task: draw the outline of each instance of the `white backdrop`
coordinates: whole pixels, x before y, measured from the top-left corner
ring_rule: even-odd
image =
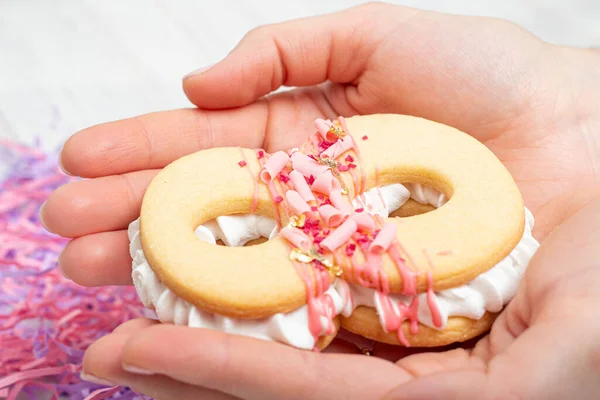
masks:
[[[96,0],[0,0],[0,138],[9,138],[31,144],[35,137],[40,137],[45,148],[53,148],[78,129],[102,122],[158,110],[190,106],[181,90],[181,77],[195,68],[216,62],[227,53],[248,30],[262,24],[339,10],[363,2],[352,0],[306,0],[288,1],[252,0]],[[518,23],[550,42],[590,47],[600,45],[600,0],[403,0],[394,3],[452,13],[501,17]]]

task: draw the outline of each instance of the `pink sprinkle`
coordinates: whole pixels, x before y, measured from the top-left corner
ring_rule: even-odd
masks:
[[[311,154],[309,154],[308,157],[315,161],[317,161],[317,160],[315,156]]]
[[[311,185],[314,183],[315,179],[316,178],[312,175],[311,175],[307,178],[306,179],[308,184]]]
[[[349,165],[348,163],[348,168],[356,168],[357,166],[355,164],[351,163]]]
[[[264,156],[264,151],[260,150],[259,150],[257,154],[257,158],[260,159],[262,159]]]
[[[360,213],[364,211],[364,208],[359,208],[355,210],[355,212]]]
[[[279,178],[283,183],[286,183],[290,181],[290,179],[287,175],[281,174],[280,173]]]
[[[274,198],[274,202],[279,204],[280,203],[283,201],[283,197],[282,196],[278,196]]]
[[[332,146],[335,143],[324,140],[324,141],[319,142],[318,146],[319,146],[320,149],[325,150]]]
[[[319,224],[319,220],[315,219],[310,219],[310,218],[305,221],[305,225],[310,226],[318,226]]]
[[[314,239],[314,243],[319,244],[324,238],[324,237],[319,235],[315,235],[313,241]]]
[[[348,171],[349,168],[348,165],[341,165],[338,167],[339,171],[346,172],[344,171]]]
[[[329,198],[325,200],[321,203],[321,206],[326,205],[330,205],[332,204]]]
[[[242,161],[244,160],[240,161],[239,160],[238,165],[241,167],[245,167],[247,165],[246,161]]]
[[[345,159],[345,161],[349,162],[353,162],[354,160],[354,158],[350,155],[348,155]]]
[[[345,249],[346,254],[348,257],[352,257],[356,249],[356,245],[353,243],[351,243],[347,245]]]
[[[323,233],[325,235],[329,235],[330,234],[330,230],[328,229],[326,230],[324,230]]]
[[[318,207],[316,206],[311,206],[311,211],[316,212],[318,211]]]
[[[366,136],[365,134],[362,138],[362,140],[367,140],[368,138],[367,134]]]

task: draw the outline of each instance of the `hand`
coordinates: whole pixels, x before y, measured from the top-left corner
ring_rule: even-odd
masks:
[[[408,356],[394,364],[378,358],[352,354],[322,354],[297,350],[280,344],[233,336],[218,332],[159,324],[149,320],[135,320],[127,322],[110,335],[104,337],[89,348],[84,359],[84,370],[88,373],[162,399],[192,400],[197,399],[397,399],[411,400],[454,399],[492,400],[507,399],[594,399],[600,389],[598,377],[600,368],[600,330],[598,304],[600,300],[600,269],[597,264],[600,257],[600,200],[596,200],[555,230],[543,244],[531,263],[520,291],[496,321],[490,334],[478,342],[472,351],[460,349],[439,353],[425,353]]]
[[[536,219],[536,237],[540,239],[598,194],[600,117],[596,98],[600,56],[597,52],[550,46],[509,23],[490,19],[448,16],[376,3],[335,14],[260,28],[250,33],[230,55],[212,68],[184,79],[185,93],[200,109],[167,111],[94,127],[75,134],[66,144],[62,154],[63,168],[73,174],[94,179],[67,185],[52,195],[41,214],[48,229],[73,239],[59,260],[65,274],[83,285],[131,284],[126,225],[138,216],[143,192],[159,168],[188,153],[212,146],[264,147],[269,151],[293,147],[303,141],[315,118],[387,112],[417,115],[451,125],[470,133],[490,147],[511,171]],[[410,378],[470,363],[483,367],[494,364],[495,356],[505,360],[508,348],[471,357],[459,349],[451,353],[416,355],[400,360],[401,369],[385,361],[346,355],[315,355],[276,345],[204,331],[165,326],[142,327],[149,322],[135,320],[93,346],[86,357],[86,372],[149,392],[158,386],[203,391],[184,382],[216,389],[243,398],[286,397],[280,390],[292,388],[298,397],[319,398],[329,394],[325,389],[347,386],[349,397],[373,398]],[[178,339],[154,343],[144,351],[169,366],[173,378],[161,375],[146,377],[122,371],[121,360],[161,372],[123,352],[125,342],[168,334]],[[518,296],[498,320],[491,335],[482,340],[479,352],[505,331],[513,309],[534,309],[542,299],[529,294],[537,289],[550,299],[557,289],[528,277]],[[552,257],[539,257],[531,269],[552,277]],[[168,343],[186,344],[200,346],[196,353],[185,351],[179,359]],[[192,357],[227,367],[208,371],[205,378]],[[526,329],[513,334],[514,345],[532,329],[533,319],[523,318]],[[279,363],[273,373],[256,369],[257,360]],[[308,87],[261,98],[282,85]],[[177,370],[187,370],[200,377],[190,382]],[[212,350],[223,360],[199,357]],[[271,385],[257,378],[258,371],[272,379]],[[547,344],[541,348],[546,356],[557,349]],[[164,390],[163,398],[185,396]],[[253,376],[235,376],[247,367]],[[545,370],[539,376],[559,376]],[[580,232],[570,240],[586,238]],[[565,270],[564,265],[557,266],[557,273]],[[315,381],[326,376],[326,384]],[[287,386],[291,377],[298,383]],[[555,324],[568,328],[557,318]],[[350,373],[348,366],[362,374]],[[170,362],[159,357],[169,355]]]

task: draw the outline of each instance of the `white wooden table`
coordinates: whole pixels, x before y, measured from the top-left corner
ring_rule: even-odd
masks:
[[[32,144],[34,137],[40,137],[45,148],[52,149],[77,130],[98,123],[153,111],[190,106],[181,90],[181,77],[195,68],[216,62],[228,52],[247,31],[258,25],[338,10],[361,3],[354,0],[299,0],[295,1],[239,0],[0,0],[0,137]],[[396,3],[445,12],[502,17],[517,22],[548,41],[581,46],[600,46],[600,0],[403,0]]]

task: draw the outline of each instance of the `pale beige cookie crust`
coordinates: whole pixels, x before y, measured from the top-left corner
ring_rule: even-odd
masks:
[[[508,171],[486,147],[468,135],[449,127],[419,118],[397,115],[372,115],[349,118],[346,122],[359,150],[366,176],[366,191],[376,185],[409,182],[425,184],[439,190],[451,199],[439,209],[418,216],[391,219],[398,225],[398,239],[414,263],[407,262],[416,271],[425,271],[429,268],[423,249],[427,249],[435,266],[433,273],[435,291],[465,284],[503,259],[519,241],[524,229],[524,207],[520,193]],[[241,318],[260,318],[297,309],[306,303],[306,289],[294,266],[289,260],[290,249],[281,236],[259,245],[235,248],[212,245],[199,241],[193,233],[197,226],[220,215],[243,214],[251,211],[254,182],[248,171],[257,179],[260,168],[254,151],[248,149],[216,148],[195,153],[180,159],[169,165],[154,178],[145,194],[141,211],[141,243],[148,262],[160,280],[176,294],[203,310],[225,316]],[[257,214],[274,217],[274,207],[265,185],[259,182]],[[389,278],[391,291],[402,291],[402,279],[393,262],[385,255],[383,268]],[[427,287],[425,275],[421,273],[418,277],[418,292],[424,292]],[[347,268],[344,278],[353,283],[352,270]],[[248,166],[240,168],[237,163],[245,157]],[[348,187],[352,188],[350,176],[344,176]],[[437,252],[449,251],[451,255],[438,256]]]
[[[481,319],[475,320],[462,317],[450,317],[445,328],[441,330],[437,330],[421,324],[418,325],[419,329],[417,334],[410,334],[410,321],[405,321],[402,325],[402,329],[407,340],[412,347],[439,347],[459,342],[463,342],[476,337],[488,331],[491,327],[498,314],[486,312]],[[372,340],[393,345],[402,345],[398,339],[397,332],[385,332],[382,328],[376,310],[370,307],[359,306],[349,318],[341,317],[341,323],[342,327],[351,332],[365,337]]]

